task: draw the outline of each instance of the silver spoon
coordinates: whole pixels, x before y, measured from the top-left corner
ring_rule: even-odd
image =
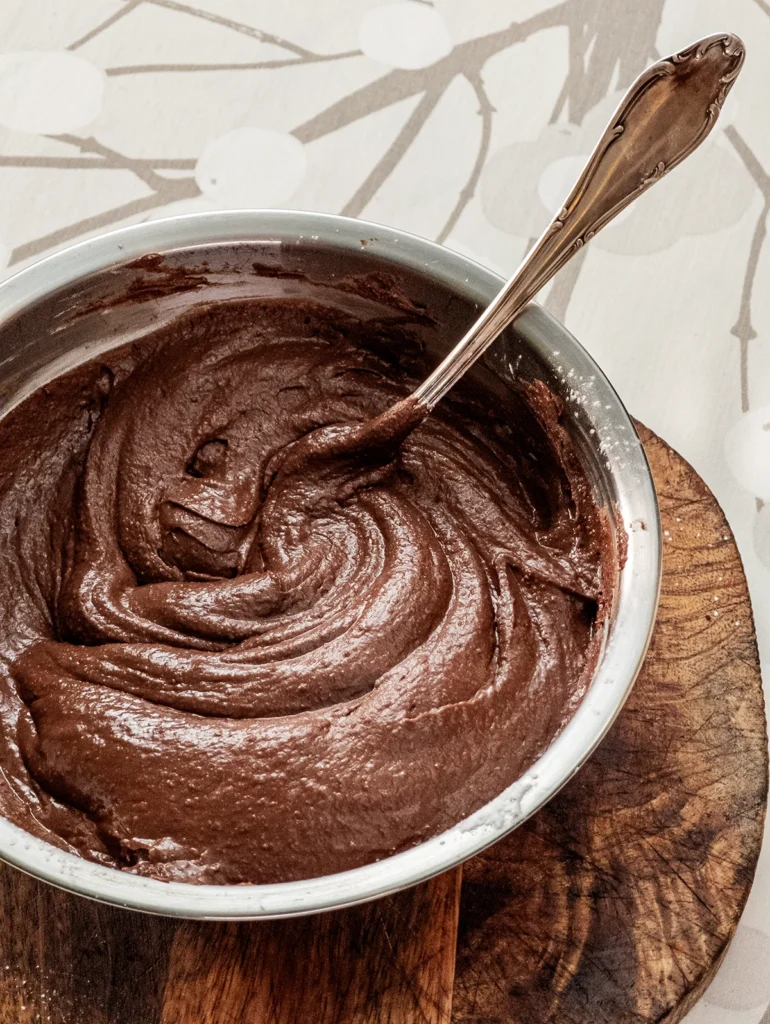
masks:
[[[724,34],[705,37],[685,50],[651,65],[631,86],[596,147],[564,205],[506,285],[451,352],[403,404],[411,406],[413,426],[426,416],[556,272],[622,210],[695,150],[712,130],[726,97],[746,58],[744,44],[736,35]]]
[[[442,362],[414,392],[371,419],[357,424],[333,424],[310,433],[284,450],[268,476],[304,469],[321,458],[360,456],[364,450],[388,461],[396,448],[410,434],[558,270],[620,212],[697,148],[714,126],[725,99],[746,58],[744,44],[736,35],[724,34],[705,37],[681,52],[651,65],[630,87],[562,208],[503,289]]]

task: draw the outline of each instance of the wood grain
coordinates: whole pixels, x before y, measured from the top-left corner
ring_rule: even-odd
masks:
[[[460,868],[414,889],[368,905],[318,917],[254,925],[203,926],[191,923],[183,925],[174,938],[160,1024],[228,1024],[243,1021],[276,1024],[295,1021],[316,1024],[446,1024],[450,1021],[461,872]]]
[[[767,740],[758,657],[745,578],[734,541],[716,501],[692,468],[663,442],[641,428],[659,495],[664,528],[664,574],[659,614],[649,656],[623,713],[593,758],[563,792],[524,827],[466,866],[459,938],[454,1017],[455,1024],[568,1022],[572,1024],[645,1024],[678,1022],[710,981],[732,935],[750,888],[761,842],[767,795]]]
[[[664,523],[664,577],[660,611],[650,655],[627,706],[598,752],[565,790],[529,823],[464,867],[451,1021],[460,1024],[675,1024],[702,992],[724,954],[747,896],[760,846],[767,794],[767,745],[761,684],[748,595],[737,549],[715,500],[690,466],[652,434],[643,434],[658,489]],[[97,905],[51,888],[0,866],[0,1024],[435,1024],[449,1021],[460,871],[375,904],[315,918],[253,925],[183,924]]]

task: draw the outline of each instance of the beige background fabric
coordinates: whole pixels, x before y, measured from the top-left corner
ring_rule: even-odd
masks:
[[[439,240],[506,275],[511,272],[570,184],[623,89],[648,62],[712,31],[731,30],[745,38],[749,59],[714,134],[693,159],[668,177],[598,238],[554,283],[544,300],[600,362],[629,408],[688,458],[716,492],[736,532],[749,576],[767,680],[770,667],[770,244],[765,241],[770,199],[770,2],[764,0],[309,0],[1,0],[0,16],[0,265],[5,276],[47,253],[102,229],[181,212],[221,208],[279,206],[358,215]],[[733,946],[716,981],[688,1019],[693,1024],[770,1023],[770,850]]]

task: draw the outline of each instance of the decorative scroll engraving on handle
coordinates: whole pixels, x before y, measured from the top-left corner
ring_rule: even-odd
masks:
[[[745,47],[736,35],[722,34],[704,38],[684,50],[649,67],[630,88],[597,145],[566,202],[510,280],[472,328],[414,394],[418,401],[431,410],[506,326],[565,263],[621,211],[692,153],[711,131],[745,59]]]
[[[642,179],[642,187],[646,187],[656,181],[666,173],[667,168],[664,162],[660,161],[653,169],[648,176]]]

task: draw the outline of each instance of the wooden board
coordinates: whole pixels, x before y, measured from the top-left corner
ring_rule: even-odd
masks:
[[[507,839],[466,866],[453,1019],[460,1024],[563,1021],[572,1024],[641,1024],[678,1021],[710,982],[732,936],[749,891],[762,838],[767,795],[767,739],[759,665],[747,587],[738,552],[718,504],[692,468],[658,438],[641,428],[658,492],[664,528],[664,574],[659,612],[650,653],[626,707],[592,760],[544,811]]]
[[[460,870],[378,903],[318,918],[250,925],[183,924],[103,907],[62,893],[6,868],[0,868],[0,1024],[425,1024],[653,1024],[676,1024],[707,985],[727,947],[750,887],[760,845],[767,793],[767,743],[759,669],[747,590],[737,550],[716,502],[690,466],[646,430],[643,436],[658,487],[666,533],[661,608],[650,655],[627,706],[598,752],[570,785],[528,824],[465,866],[457,927]]]
[[[455,871],[387,900],[315,918],[253,925],[201,926],[190,922],[180,928],[174,939],[160,1017],[162,1024],[218,1024],[229,1020],[261,1024],[339,1024],[387,1024],[449,1022],[451,1010],[461,872]]]

